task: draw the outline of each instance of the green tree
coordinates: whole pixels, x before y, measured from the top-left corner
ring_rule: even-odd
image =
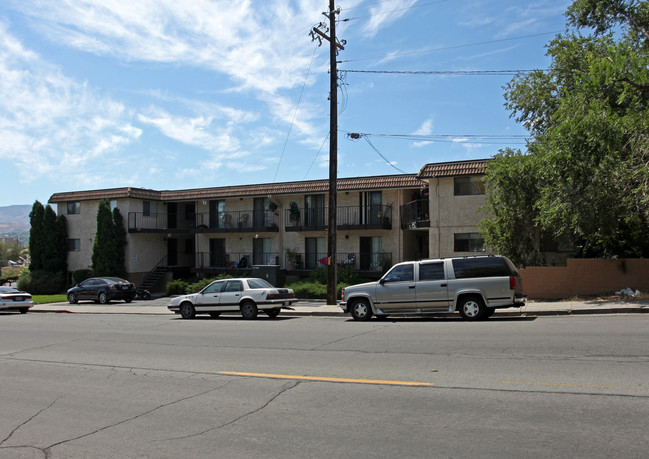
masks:
[[[97,226],[92,256],[92,266],[93,274],[97,276],[112,276],[117,275],[117,249],[115,237],[115,231],[109,202],[103,199],[99,204],[97,215]]]
[[[56,226],[56,215],[51,206],[48,205],[45,209],[42,225],[43,225],[43,270],[53,273],[57,272],[57,268],[58,262],[56,257],[57,253],[57,243],[58,245]]]
[[[577,243],[582,256],[614,257],[621,256],[649,256],[649,222],[647,134],[649,129],[649,57],[643,25],[649,22],[647,2],[577,0],[567,9],[568,24],[578,28],[593,27],[594,32],[585,36],[574,30],[558,36],[547,46],[552,62],[550,69],[517,76],[505,88],[506,105],[517,120],[531,131],[527,155],[504,153],[488,166],[487,208],[494,214],[482,226],[485,237],[492,247],[509,250],[517,256],[532,246],[528,238],[522,237],[519,246],[511,247],[513,229],[530,225],[531,214],[536,235],[549,234],[555,238],[567,238]],[[533,193],[528,212],[520,212],[519,203],[508,202],[503,196],[509,183],[504,176],[519,173],[523,162],[533,165],[534,174],[525,178],[536,183],[526,185]],[[504,222],[503,214],[518,221]],[[531,254],[530,262],[538,258]]]
[[[116,268],[116,274],[121,277],[125,277],[126,273],[125,262],[125,248],[127,244],[126,234],[127,235],[125,227],[124,228],[123,218],[118,208],[113,209],[113,222],[115,234],[115,241],[117,253]]]
[[[55,261],[52,267],[55,272],[67,273],[68,240],[67,221],[65,215],[61,215],[56,218],[55,226],[56,242],[54,257]]]
[[[30,219],[30,234],[29,238],[30,262],[30,270],[41,270],[44,266],[44,233],[43,222],[45,210],[43,206],[39,201],[35,201],[33,205],[32,210],[29,215]]]

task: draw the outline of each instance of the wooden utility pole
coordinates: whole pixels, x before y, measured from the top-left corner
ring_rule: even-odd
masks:
[[[335,0],[329,0],[329,11],[325,15],[329,20],[329,27],[324,22],[312,29],[312,38],[322,43],[322,38],[330,43],[330,129],[329,138],[330,142],[329,165],[328,239],[327,250],[327,304],[334,305],[337,301],[337,274],[336,253],[337,231],[337,83],[338,79],[337,70],[337,49],[344,49],[343,44],[337,42],[335,29],[336,15],[340,13],[335,8]],[[327,28],[330,35],[327,35]]]
[[[330,120],[329,185],[328,239],[327,264],[328,262],[327,277],[327,304],[332,305],[337,304],[337,270],[336,257],[337,227],[337,129],[337,46],[335,30],[336,19],[335,0],[329,0],[330,44]]]

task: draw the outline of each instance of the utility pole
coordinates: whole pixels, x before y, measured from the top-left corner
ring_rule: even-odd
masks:
[[[335,7],[335,0],[329,0],[329,11],[325,15],[329,20],[329,36],[326,35],[326,24],[321,23],[312,29],[312,37],[321,43],[322,37],[330,43],[330,127],[329,178],[328,233],[327,256],[327,304],[333,305],[337,303],[337,273],[336,254],[337,232],[337,107],[337,49],[344,49],[343,45],[337,42],[335,30],[336,16],[339,12]]]

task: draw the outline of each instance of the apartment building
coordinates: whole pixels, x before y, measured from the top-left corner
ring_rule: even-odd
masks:
[[[192,275],[213,275],[225,272],[236,274],[259,265],[277,266],[289,276],[300,277],[327,263],[328,180],[305,181],[164,191],[128,187],[111,189],[54,193],[48,203],[57,205],[57,213],[66,215],[68,226],[69,271],[90,267],[96,227],[96,218],[99,202],[105,199],[123,215],[127,232],[126,269],[130,280],[139,284],[152,272],[165,272],[167,279]],[[419,258],[471,254],[483,251],[483,243],[476,226],[482,217],[479,208],[484,202],[484,188],[481,181],[487,160],[426,164],[418,174],[341,178],[337,182],[337,251],[334,262],[341,266],[351,266],[366,277],[377,277],[396,262]]]

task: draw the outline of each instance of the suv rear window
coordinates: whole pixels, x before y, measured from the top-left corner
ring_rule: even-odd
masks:
[[[489,277],[510,276],[510,272],[503,258],[497,257],[486,257],[482,258],[478,258],[456,259],[452,260],[455,276],[458,279],[468,278]]]

